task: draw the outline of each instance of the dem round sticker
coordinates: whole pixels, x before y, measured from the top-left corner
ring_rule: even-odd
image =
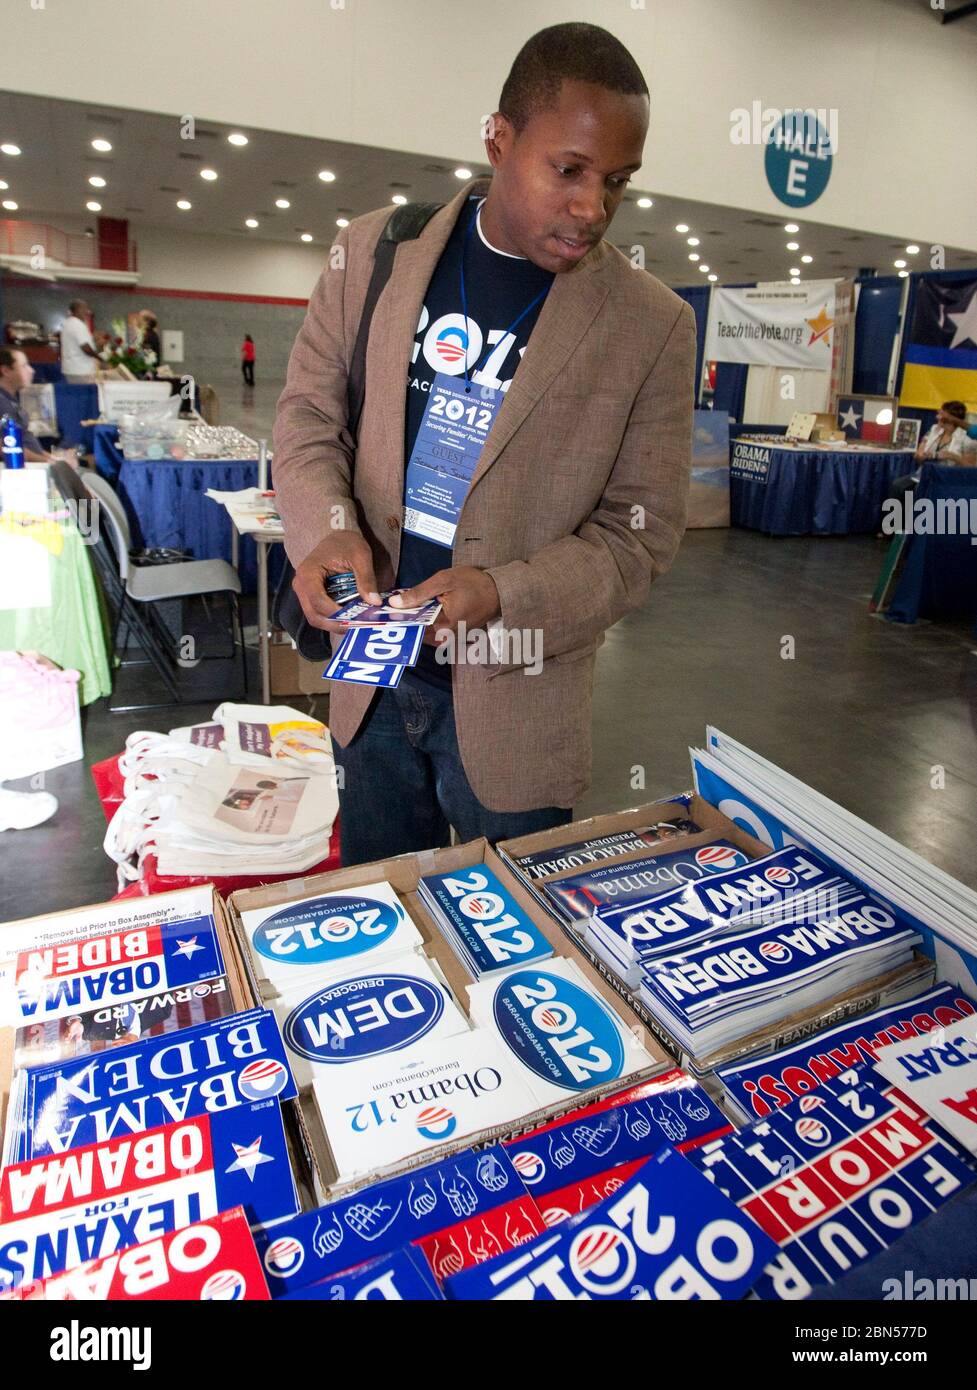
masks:
[[[617,1024],[609,1009],[595,996],[561,975],[526,970],[513,972],[501,981],[493,999],[493,1016],[502,1039],[523,1064],[542,1079],[572,1091],[582,1091],[620,1075],[625,1061],[624,1045]]]
[[[406,1047],[426,1035],[440,1020],[446,1003],[443,991],[420,977],[393,974],[368,976],[339,982],[308,997],[287,1016],[283,1031],[286,1044],[295,1053],[315,1063],[342,1064],[379,1056]]]
[[[256,930],[253,937],[253,948],[266,959],[303,968],[313,965],[328,965],[370,951],[390,938],[404,919],[403,910],[397,905],[359,895],[333,896],[286,907],[266,919]]]

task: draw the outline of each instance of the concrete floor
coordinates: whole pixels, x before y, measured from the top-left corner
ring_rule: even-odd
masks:
[[[593,788],[577,809],[580,815],[622,808],[690,786],[688,744],[703,744],[706,723],[713,723],[972,886],[977,887],[974,823],[977,810],[977,654],[968,631],[919,623],[910,629],[868,617],[866,603],[882,559],[883,545],[869,538],[772,540],[746,531],[689,532],[673,570],[655,588],[647,605],[613,628],[599,657],[594,718]],[[115,892],[115,869],[100,847],[105,825],[87,765],[117,752],[133,728],[167,729],[209,717],[220,698],[220,672],[212,668],[199,677],[218,681],[213,697],[198,704],[137,714],[111,714],[102,700],[84,712],[85,761],[48,773],[44,785],[61,799],[57,818],[36,830],[0,834],[0,881],[4,885],[2,917],[11,919],[107,899]],[[632,768],[645,768],[645,790],[632,790]],[[936,766],[945,768],[945,789],[934,790],[930,781]],[[794,637],[795,659],[781,659],[783,637]],[[247,429],[244,411],[223,415]],[[269,406],[259,401],[253,408],[255,420]]]

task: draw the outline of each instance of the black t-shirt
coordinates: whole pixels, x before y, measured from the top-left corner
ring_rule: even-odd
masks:
[[[545,301],[545,295],[508,335],[505,330],[552,282],[555,276],[526,259],[497,251],[484,240],[478,225],[465,237],[481,199],[476,196],[467,201],[432,276],[424,300],[408,372],[405,438],[405,465],[409,459],[437,371],[462,377],[466,345],[472,384],[507,390]],[[451,550],[404,531],[397,580],[398,587],[412,587],[452,564]],[[445,687],[450,687],[452,666],[435,662],[433,647],[424,645],[415,670],[420,677]],[[468,344],[461,299],[460,276],[463,250],[467,307],[472,341]],[[477,351],[476,371],[471,369]]]
[[[32,451],[45,453],[44,447],[30,430],[28,416],[16,397],[12,396],[5,390],[0,387],[0,416],[8,415],[19,424],[22,432],[23,447]]]

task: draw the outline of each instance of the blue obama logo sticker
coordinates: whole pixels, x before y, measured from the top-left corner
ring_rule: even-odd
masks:
[[[391,975],[366,975],[358,979],[340,981],[308,997],[288,1015],[283,1030],[285,1041],[291,1050],[314,1063],[341,1064],[383,1055],[412,1044],[427,1034],[439,1021],[444,1011],[445,996],[439,988],[418,977],[395,974]]]
[[[522,970],[506,975],[496,990],[493,1003],[493,1017],[503,1041],[525,1066],[541,1079],[573,1091],[583,1091],[620,1075],[625,1061],[624,1046],[616,1019],[600,999],[561,975],[544,971]]]
[[[288,906],[266,919],[256,930],[253,937],[253,948],[266,959],[303,968],[313,965],[328,965],[369,951],[388,940],[407,917],[400,906],[360,895],[351,894],[347,896],[335,895]]]

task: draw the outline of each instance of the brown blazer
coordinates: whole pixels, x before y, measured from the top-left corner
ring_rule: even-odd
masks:
[[[543,666],[531,676],[522,664],[455,665],[453,696],[459,750],[472,788],[483,805],[499,812],[572,805],[588,788],[591,765],[591,710],[595,653],[607,628],[645,601],[651,581],[671,565],[684,530],[690,466],[695,346],[694,316],[688,305],[604,240],[571,270],[557,274],[480,459],[458,525],[451,563],[486,568],[498,586],[505,629],[541,629]],[[373,250],[391,209],[384,208],[355,219],[336,239],[292,352],[275,425],[273,476],[290,559],[297,566],[333,527],[356,528],[372,545],[380,589],[392,588],[400,555],[407,371],[427,284],[475,180],[433,217],[419,238],[399,245],[392,275],[376,306],[366,358],[366,391],[355,461],[346,418],[346,373],[372,268]],[[368,687],[335,682],[330,691],[330,731],[342,747],[354,736],[374,695]]]

